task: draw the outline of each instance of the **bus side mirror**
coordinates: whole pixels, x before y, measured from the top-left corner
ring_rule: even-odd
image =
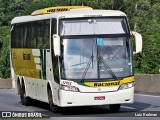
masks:
[[[135,39],[136,51],[133,52],[133,54],[140,53],[142,52],[142,38],[141,34],[140,34],[137,32],[132,31],[132,35],[133,35]]]
[[[53,43],[54,55],[58,57],[59,55],[60,57],[60,50],[61,52],[60,47],[60,39],[59,35],[55,34],[53,36]]]

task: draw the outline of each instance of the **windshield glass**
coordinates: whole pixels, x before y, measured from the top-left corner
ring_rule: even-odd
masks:
[[[107,64],[108,68],[109,67],[112,71],[116,76],[117,77],[121,77],[130,76],[132,73],[132,62],[131,58],[130,49],[129,39],[126,37],[121,37],[117,38],[98,38],[97,41],[98,52],[100,57],[104,62],[99,62],[99,66],[100,78],[110,78],[111,76],[111,74],[106,74],[110,71],[106,69],[104,64]]]
[[[88,35],[109,34],[128,34],[129,32],[127,25],[126,18],[124,17],[120,18],[98,18],[82,19],[70,19],[60,20],[60,34],[61,36],[72,35]]]
[[[90,79],[112,79],[124,77],[129,76],[133,74],[132,67],[132,61],[130,41],[128,37],[122,37],[110,38],[104,37],[100,37],[98,38],[74,38],[70,39],[70,38],[66,39],[62,39],[62,49],[61,64],[61,68],[62,78],[65,79],[72,79],[76,80],[80,79],[81,80],[85,71],[86,67],[87,69],[85,77],[85,80]],[[88,69],[87,65],[89,65]]]
[[[97,62],[96,53],[97,55],[96,47],[96,43],[95,39],[64,39],[62,43],[63,47],[63,51],[64,50],[62,54],[63,55],[62,64],[62,74],[63,78],[74,79],[81,79],[84,71],[88,63],[91,61],[90,66],[87,71],[85,78],[97,78]]]

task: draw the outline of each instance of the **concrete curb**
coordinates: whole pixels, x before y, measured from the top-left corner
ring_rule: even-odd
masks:
[[[135,92],[149,93],[154,94],[152,93],[156,94],[160,94],[160,74],[140,74],[138,75],[139,74],[135,75]],[[1,79],[0,82],[0,89],[12,89],[12,80],[10,79]]]
[[[135,75],[135,90],[136,92],[149,93],[155,93],[160,94],[160,74],[142,74],[138,75]]]
[[[12,87],[12,80],[10,79],[0,79],[0,89],[11,89]]]

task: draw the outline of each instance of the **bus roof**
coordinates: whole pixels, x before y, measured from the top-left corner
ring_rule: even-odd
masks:
[[[55,18],[59,19],[60,18],[71,18],[86,17],[95,17],[110,16],[126,16],[126,14],[121,11],[115,10],[104,10],[88,9],[71,9],[70,11],[56,12],[57,13],[46,14],[33,16],[29,15],[30,16],[24,16],[16,17],[12,20],[11,24],[21,23],[25,22],[29,22],[39,20],[41,20]]]

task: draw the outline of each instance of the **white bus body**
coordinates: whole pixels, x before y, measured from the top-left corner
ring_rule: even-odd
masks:
[[[31,98],[46,102],[50,104],[52,110],[54,111],[57,106],[61,107],[74,106],[106,105],[110,105],[111,110],[115,111],[120,109],[120,104],[130,103],[134,103],[134,80],[132,56],[131,38],[131,32],[130,32],[126,16],[123,12],[114,10],[104,10],[82,9],[75,9],[75,10],[32,16],[25,16],[17,17],[12,20],[11,39],[11,60],[12,74],[16,91],[21,97],[22,104],[28,105],[29,98]],[[118,57],[106,59],[102,57],[107,46],[110,46],[113,52]],[[57,36],[60,43],[55,46],[53,35]],[[122,52],[125,54],[124,59],[119,58]],[[56,54],[58,49],[61,50]]]

